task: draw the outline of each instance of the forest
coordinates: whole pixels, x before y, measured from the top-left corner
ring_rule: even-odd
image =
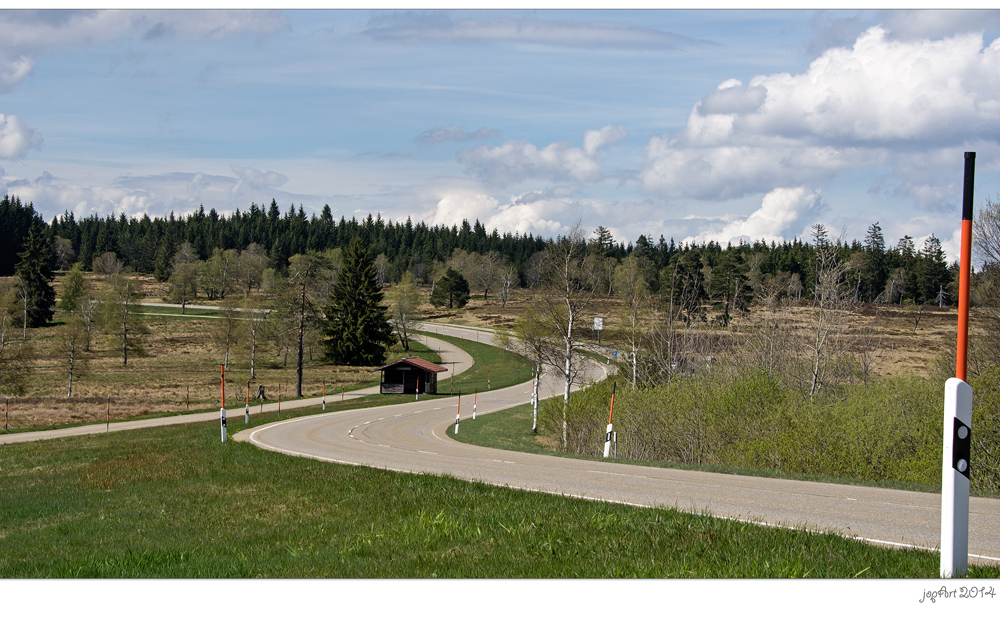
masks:
[[[384,283],[396,282],[408,271],[418,284],[432,283],[443,273],[440,266],[459,255],[490,256],[489,272],[474,277],[467,263],[465,277],[481,292],[497,288],[505,267],[514,266],[517,287],[538,285],[538,254],[553,240],[488,230],[478,221],[431,228],[422,222],[388,222],[370,214],[363,220],[334,219],[327,204],[318,216],[307,216],[303,207],[291,205],[283,214],[275,200],[266,208],[252,203],[247,211],[226,216],[203,208],[184,217],[92,217],[77,220],[72,213],[64,213],[46,224],[32,206],[9,194],[0,201],[0,277],[13,275],[30,226],[43,231],[52,249],[53,269],[67,270],[77,261],[84,270],[93,270],[95,259],[112,252],[126,270],[154,275],[163,282],[171,276],[176,253],[187,243],[195,260],[210,260],[216,250],[242,252],[252,246],[266,256],[266,268],[286,274],[291,255],[345,249],[358,237],[374,258]],[[954,305],[954,265],[948,266],[940,240],[930,235],[919,248],[912,237],[905,236],[892,245],[886,242],[878,222],[872,222],[863,240],[836,238],[821,224],[814,227],[812,240],[797,239],[780,243],[748,242],[723,247],[717,243],[679,244],[672,239],[640,237],[633,242],[616,242],[606,228],[598,227],[588,242],[610,270],[626,256],[636,255],[650,289],[661,294],[686,290],[690,303],[720,303],[734,311],[743,309],[765,296],[812,298],[815,288],[815,247],[836,245],[839,260],[849,265],[854,302]]]

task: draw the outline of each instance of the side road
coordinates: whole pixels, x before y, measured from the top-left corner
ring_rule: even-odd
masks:
[[[219,411],[215,411],[110,423],[83,425],[74,427],[0,435],[0,445],[54,439],[75,436],[105,433],[109,431],[123,431],[153,427],[211,421],[219,419]],[[415,339],[434,350],[441,358],[441,365],[450,369],[448,375],[461,373],[471,368],[474,362],[470,355],[453,344],[418,334]],[[232,433],[243,426],[244,407],[227,408],[227,423]],[[281,402],[281,409],[286,410],[314,406],[322,403],[322,397],[315,397]],[[264,403],[263,409],[259,404],[251,406],[251,416],[277,412],[278,402]],[[344,399],[354,399],[379,393],[377,386],[344,393]],[[333,401],[333,395],[328,398]]]

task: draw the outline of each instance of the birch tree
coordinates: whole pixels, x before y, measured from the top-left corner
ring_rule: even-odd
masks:
[[[127,276],[115,274],[110,277],[108,288],[101,302],[101,321],[106,332],[120,349],[123,366],[127,366],[129,353],[143,354],[142,337],[149,332],[142,319],[142,307],[140,303],[142,296],[139,282]]]

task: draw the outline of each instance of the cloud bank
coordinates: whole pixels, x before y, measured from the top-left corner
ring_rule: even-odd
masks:
[[[899,154],[937,148],[958,147],[985,138],[996,143],[1000,130],[1000,39],[984,47],[981,34],[962,34],[942,39],[892,40],[883,27],[873,27],[862,34],[850,48],[840,47],[827,50],[799,76],[786,73],[756,76],[745,85],[738,79],[727,80],[693,106],[684,128],[676,134],[653,137],[647,147],[647,165],[640,175],[644,188],[659,195],[708,199],[729,199],[785,186],[822,182],[843,171],[899,164]],[[904,192],[914,191],[926,177],[902,178]]]

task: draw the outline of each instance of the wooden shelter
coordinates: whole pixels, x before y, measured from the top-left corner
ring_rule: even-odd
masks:
[[[380,394],[411,394],[422,393],[435,394],[437,390],[437,373],[446,372],[447,368],[441,366],[419,358],[405,358],[371,370],[381,372],[380,389]]]

